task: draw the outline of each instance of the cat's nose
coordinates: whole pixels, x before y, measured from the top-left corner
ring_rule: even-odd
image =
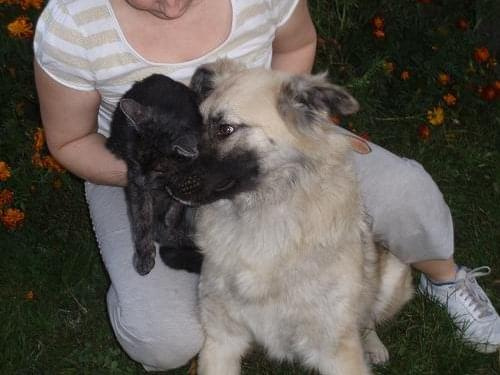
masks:
[[[178,154],[185,157],[189,158],[194,159],[198,157],[199,153],[197,146],[197,138],[192,136],[185,135],[177,139],[172,146],[173,150]]]

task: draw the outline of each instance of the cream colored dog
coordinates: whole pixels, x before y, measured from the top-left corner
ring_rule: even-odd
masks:
[[[333,114],[349,114],[358,110],[358,104],[345,90],[328,82],[324,75],[292,75],[259,69],[249,70],[225,60],[199,69],[193,78],[192,87],[203,95],[208,95],[200,107],[207,127],[205,138],[220,159],[246,154],[249,161],[258,163],[258,175],[250,181],[237,181],[250,186],[231,200],[222,200],[200,208],[197,214],[197,243],[205,255],[199,287],[202,323],[206,333],[206,339],[200,354],[198,371],[200,375],[231,375],[240,373],[240,359],[254,341],[263,345],[272,358],[295,360],[324,374],[354,375],[371,373],[368,361],[381,362],[387,359],[387,351],[374,331],[375,323],[393,316],[412,295],[410,270],[387,251],[375,248],[363,211],[350,159],[353,147],[358,150],[364,145],[356,138],[342,135],[328,119]]]

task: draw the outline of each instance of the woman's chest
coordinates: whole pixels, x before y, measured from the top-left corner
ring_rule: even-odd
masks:
[[[115,15],[121,28],[123,36],[132,49],[136,51],[142,58],[150,62],[175,64],[193,60],[205,55],[223,44],[231,33],[233,22],[233,8],[231,0],[213,0],[209,1],[195,1],[184,15],[178,19],[170,20],[163,20],[153,16],[147,12],[134,10],[137,17],[133,18],[127,13],[132,11],[129,9],[115,8]]]

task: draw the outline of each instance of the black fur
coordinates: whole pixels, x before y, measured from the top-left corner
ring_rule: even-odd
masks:
[[[201,65],[195,72],[192,78],[190,83],[190,87],[196,92],[201,100],[205,99],[213,90],[213,78],[215,74],[213,71]]]
[[[111,134],[106,143],[107,147],[118,157],[126,162],[128,169],[128,183],[125,190],[136,251],[133,264],[140,275],[148,274],[154,265],[155,251],[154,241],[159,241],[162,259],[177,259],[165,253],[182,251],[188,253],[193,262],[188,269],[199,272],[202,258],[189,236],[190,228],[182,219],[186,209],[184,205],[172,199],[165,186],[165,182],[162,177],[163,169],[187,162],[198,155],[198,145],[202,124],[201,117],[198,110],[198,99],[195,93],[186,86],[167,77],[156,74],[136,83],[122,98],[114,114],[111,124]],[[174,268],[179,268],[177,262],[165,262]]]
[[[198,106],[200,100],[196,93],[188,87],[165,76],[154,74],[137,83],[122,97],[111,122],[111,133],[106,145],[115,155],[126,162],[128,169],[128,183],[125,190],[135,247],[134,266],[139,274],[144,275],[150,272],[155,262],[155,241],[160,244],[160,256],[169,267],[200,273],[202,257],[191,238],[193,231],[192,211],[185,206],[204,204],[240,193],[243,180],[251,180],[257,173],[257,164],[251,155],[244,154],[229,161],[216,159],[208,144],[199,144],[203,125]]]

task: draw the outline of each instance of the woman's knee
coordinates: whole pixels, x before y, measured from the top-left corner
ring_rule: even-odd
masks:
[[[173,369],[187,364],[199,351],[203,342],[203,334],[196,314],[175,314],[175,311],[154,311],[148,310],[148,306],[120,305],[115,291],[111,286],[107,299],[110,319],[116,338],[126,353],[134,360],[142,364],[145,369],[151,371],[159,371]]]
[[[133,266],[132,261],[134,250],[123,189],[90,184],[86,183],[87,198],[103,260],[112,283],[107,296],[108,313],[116,338],[127,354],[133,359],[141,363],[148,369],[169,369],[182,366],[199,351],[203,340],[202,330],[197,317],[197,294],[198,276],[166,267],[162,262],[158,261],[154,268],[146,277],[138,275]]]
[[[453,255],[453,225],[450,211],[439,188],[432,178],[418,162],[406,159],[401,159],[399,164],[385,177],[384,188],[375,193],[378,198],[377,202],[366,202],[372,205],[369,211],[373,218],[373,229],[375,236],[395,254],[402,261],[408,263],[431,259],[446,259]],[[371,199],[369,193],[365,200]]]
[[[449,209],[438,186],[428,172],[416,161],[407,159],[403,159],[400,169],[391,182],[393,193],[392,197],[397,199],[391,207],[393,214],[399,218],[410,217],[414,218],[419,223],[434,219],[440,221],[449,216]]]

